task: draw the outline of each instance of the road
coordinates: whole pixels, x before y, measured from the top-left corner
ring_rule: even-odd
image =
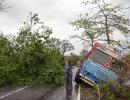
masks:
[[[76,73],[78,68],[74,68],[73,71],[73,89],[72,90],[68,90],[65,86],[63,86],[58,89],[54,91],[53,91],[47,95],[39,99],[40,100],[77,100],[78,96],[78,88],[80,87],[76,86],[76,83],[74,81],[74,77]]]
[[[95,94],[93,90],[91,87],[87,87],[83,85],[77,85],[74,81],[74,77],[76,73],[78,68],[74,68],[73,71],[73,89],[71,90],[69,90],[65,87],[67,86],[62,86],[56,89],[51,89],[50,91],[50,88],[41,86],[26,86],[22,87],[8,88],[9,87],[5,88],[0,88],[0,100],[97,100],[97,98],[95,96],[96,92]]]

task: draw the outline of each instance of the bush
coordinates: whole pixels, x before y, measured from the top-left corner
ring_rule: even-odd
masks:
[[[129,100],[130,98],[130,89],[126,86],[123,84],[109,83],[107,84],[101,84],[100,86],[101,100]]]
[[[40,22],[40,20],[37,15],[38,14],[32,14],[30,17],[30,22],[25,22],[23,27],[20,30],[17,37],[11,41],[5,36],[3,35],[0,36],[0,82],[0,86],[11,85],[21,85],[40,84],[53,84],[56,86],[62,85],[64,82],[62,62],[61,63],[62,56],[58,48],[55,48],[56,45],[53,45],[53,47],[51,47],[50,42],[50,35],[52,32],[52,30],[48,27],[43,25],[43,22]],[[36,29],[37,27],[38,25],[38,29]]]

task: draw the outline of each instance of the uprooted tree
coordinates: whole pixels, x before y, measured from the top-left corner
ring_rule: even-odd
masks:
[[[128,32],[130,31],[129,27],[130,25],[130,21],[127,17],[125,12],[128,8],[121,7],[121,5],[117,5],[115,6],[111,4],[113,3],[108,3],[103,0],[87,0],[86,2],[82,2],[88,7],[89,7],[87,12],[83,14],[80,14],[80,18],[72,22],[71,21],[71,25],[76,26],[77,30],[82,29],[85,31],[82,34],[78,35],[74,35],[71,37],[76,38],[80,38],[80,39],[85,41],[91,45],[92,47],[95,40],[96,41],[107,41],[108,44],[112,43],[117,44],[121,46],[119,42],[120,41],[116,41],[111,38],[115,30],[117,30],[121,32],[124,36],[128,36]]]

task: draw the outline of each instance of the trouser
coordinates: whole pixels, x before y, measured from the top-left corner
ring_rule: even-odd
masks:
[[[72,75],[67,75],[66,78],[66,85],[72,87]]]

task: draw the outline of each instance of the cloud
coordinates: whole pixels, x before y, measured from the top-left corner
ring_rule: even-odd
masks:
[[[22,24],[22,22],[26,20],[28,15],[29,15],[29,12],[38,13],[39,15],[39,16],[47,26],[52,27],[54,33],[53,36],[56,37],[63,39],[69,39],[69,35],[71,35],[75,33],[73,30],[72,26],[69,25],[69,24],[72,20],[76,19],[79,14],[87,11],[86,6],[81,3],[85,0],[7,0],[8,5],[12,8],[7,10],[9,11],[0,13],[0,30],[1,30],[6,34],[16,34],[16,33]],[[80,52],[78,51],[82,49],[81,46],[81,42],[78,41],[80,40],[69,40],[75,45],[76,49],[75,52]],[[130,4],[130,1],[128,0],[124,0],[126,1],[126,5]],[[120,2],[118,1],[125,3],[123,0],[115,0],[113,1]],[[130,15],[130,12],[129,13]]]

